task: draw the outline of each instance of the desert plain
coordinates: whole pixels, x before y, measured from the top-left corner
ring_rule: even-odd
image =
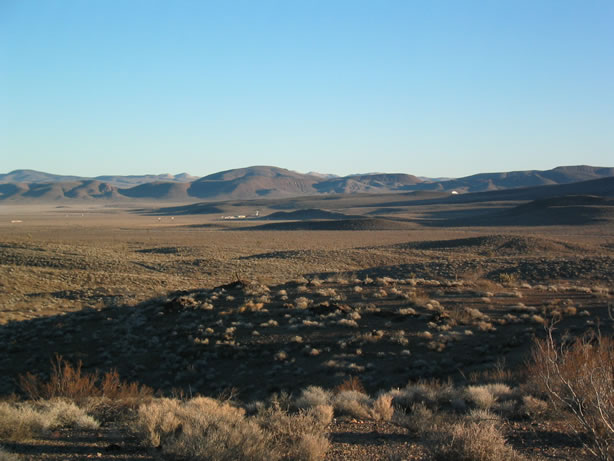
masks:
[[[578,195],[532,200],[496,196],[465,202],[440,192],[419,192],[170,204],[150,201],[123,203],[11,204],[0,206],[0,394],[6,402],[18,402],[28,392],[26,375],[39,386],[54,379],[54,363],[66,364],[99,377],[115,369],[121,380],[147,386],[152,394],[118,411],[104,411],[90,403],[76,402],[97,424],[61,426],[24,438],[5,436],[4,448],[22,459],[265,459],[264,452],[274,459],[593,459],[592,436],[572,413],[536,382],[534,356],[538,340],[569,346],[575,340],[611,336],[614,287],[614,206],[607,196]],[[261,452],[211,456],[170,449],[177,440],[165,444],[163,435],[180,437],[187,432],[185,420],[168,433],[152,422],[146,431],[137,416],[150,399],[187,406],[200,396],[241,413],[239,419],[278,435],[262,421],[275,417],[272,408],[285,418],[312,418],[320,429],[306,438],[288,431],[261,442]],[[454,443],[466,436],[500,448],[499,453],[469,456]],[[455,433],[464,427],[477,430],[470,436]]]

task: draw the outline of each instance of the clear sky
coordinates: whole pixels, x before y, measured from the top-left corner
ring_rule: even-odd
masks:
[[[253,165],[271,165],[297,170],[343,174],[378,171],[456,177],[479,172],[546,168],[577,164],[614,166],[614,0],[517,0],[468,1],[419,0],[278,0],[194,0],[0,0],[0,173],[23,168],[78,175],[169,173],[187,172],[200,176],[222,170]]]

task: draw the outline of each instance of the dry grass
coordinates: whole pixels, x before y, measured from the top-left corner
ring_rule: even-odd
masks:
[[[100,425],[97,421],[72,402],[60,399],[54,399],[49,401],[16,403],[0,402],[0,439],[19,441],[43,435],[52,430],[62,428],[95,429]]]
[[[314,410],[302,411],[293,415],[289,414],[277,404],[261,408],[256,415],[248,417],[243,409],[237,407],[228,402],[222,402],[209,398],[199,397],[184,402],[168,399],[157,399],[140,407],[138,414],[138,431],[147,444],[157,448],[168,456],[192,459],[205,459],[213,461],[250,460],[272,460],[291,459],[310,461],[322,459],[329,445],[324,428],[329,423],[332,416],[330,409],[318,407]]]
[[[485,386],[468,386],[465,391],[466,395],[466,400],[476,406],[477,408],[487,410],[491,408],[495,403],[495,398],[489,389]]]
[[[432,451],[435,461],[448,461],[452,460],[461,461],[521,461],[526,459],[507,444],[505,438],[497,427],[495,422],[486,420],[475,422],[461,421],[440,429],[433,437],[431,441]]]
[[[330,405],[333,398],[333,393],[318,386],[310,386],[304,389],[303,389],[300,395],[295,402],[296,408],[303,409],[313,408],[313,407]]]
[[[372,415],[370,408],[372,402],[368,395],[359,391],[349,390],[345,390],[336,394],[333,400],[333,406],[336,414],[349,416],[361,419],[370,419]]]

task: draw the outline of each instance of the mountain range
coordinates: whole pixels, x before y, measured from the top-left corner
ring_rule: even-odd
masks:
[[[103,200],[112,201],[146,200],[165,201],[212,201],[263,198],[280,198],[312,195],[433,191],[464,193],[493,191],[537,186],[566,184],[614,176],[614,167],[561,166],[550,170],[534,170],[477,174],[455,179],[429,179],[401,173],[378,173],[349,175],[342,177],[317,173],[302,173],[271,166],[255,166],[219,172],[200,178],[183,173],[178,175],[100,176],[93,178],[57,175],[31,170],[18,170],[5,174],[0,174],[0,201],[11,202],[39,202]]]

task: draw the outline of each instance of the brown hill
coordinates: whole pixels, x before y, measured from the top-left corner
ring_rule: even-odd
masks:
[[[43,202],[69,200],[87,200],[98,199],[117,200],[122,198],[116,187],[106,183],[94,180],[85,180],[83,181],[55,182],[47,183],[37,183],[27,184],[23,183],[13,184],[0,184],[0,200],[39,202]]]
[[[492,173],[482,173],[461,178],[424,185],[426,189],[456,190],[460,192],[474,192],[489,191],[536,186],[563,184],[585,181],[614,176],[614,168],[595,167],[583,165],[579,166],[563,166],[548,170],[535,170]]]
[[[124,198],[152,199],[157,201],[204,200],[211,201],[268,198],[281,198],[341,194],[373,194],[407,192],[433,192],[456,191],[462,193],[447,200],[454,202],[489,200],[507,200],[508,192],[523,188],[521,195],[511,192],[516,198],[524,194],[520,200],[530,200],[554,195],[603,194],[599,192],[576,189],[575,181],[606,177],[611,180],[614,175],[614,168],[583,166],[560,167],[544,171],[538,170],[480,174],[452,180],[430,182],[408,174],[380,174],[352,175],[344,177],[331,177],[318,174],[303,174],[285,169],[269,166],[254,166],[219,172],[191,182],[192,177],[188,175],[101,176],[93,179],[53,175],[32,170],[18,170],[0,176],[0,200],[52,201],[77,199],[82,200],[95,199],[114,200]],[[601,185],[610,193],[612,188],[607,181]],[[553,188],[571,185],[573,189],[557,190]],[[554,189],[540,189],[545,185]],[[478,192],[470,196],[464,192]],[[498,192],[503,195],[492,196]]]
[[[489,213],[460,219],[452,219],[438,224],[448,226],[539,226],[562,225],[581,225],[614,222],[614,199],[606,197],[583,195],[578,196],[572,195],[568,196],[552,197],[535,200],[525,204],[519,205],[505,211]]]
[[[190,199],[187,191],[190,186],[190,183],[164,182],[152,182],[125,189],[120,189],[119,191],[123,196],[142,199],[171,200],[180,201]]]
[[[320,220],[343,219],[350,217],[342,213],[319,209],[310,208],[287,212],[281,211],[270,214],[259,218],[265,220]]]
[[[355,175],[337,178],[331,178],[318,183],[314,187],[321,193],[352,193],[375,192],[390,192],[408,190],[417,184],[425,182],[415,176],[404,174],[369,174],[367,175]]]
[[[48,183],[69,182],[95,180],[119,187],[132,187],[136,185],[154,182],[191,182],[198,178],[185,173],[175,175],[168,174],[152,175],[114,175],[98,176],[93,178],[89,177],[58,175],[34,170],[22,169],[5,174],[0,174],[0,184],[13,183],[26,183],[30,184],[35,183]]]
[[[307,195],[315,193],[313,186],[320,178],[270,166],[255,166],[253,167],[229,170],[209,175],[191,183],[188,192],[191,197],[214,199],[226,199],[230,198],[243,199],[262,197],[277,197]]]

